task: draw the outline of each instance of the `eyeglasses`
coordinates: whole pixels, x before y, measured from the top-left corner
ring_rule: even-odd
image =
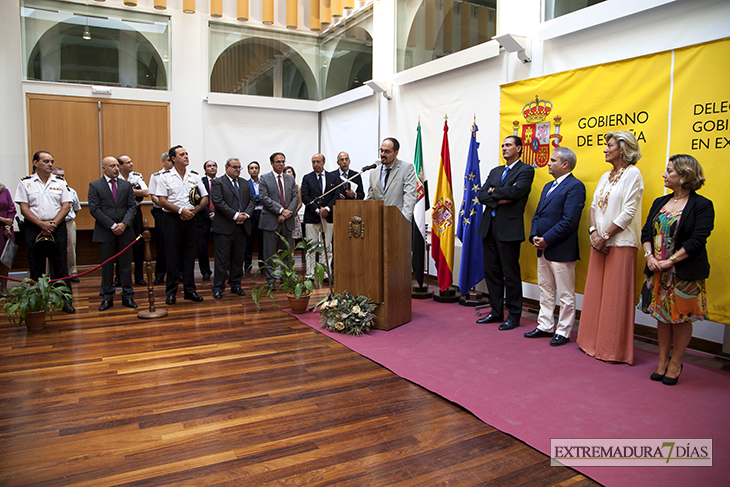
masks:
[[[394,152],[393,150],[383,149],[381,147],[380,152],[386,154],[392,153]]]

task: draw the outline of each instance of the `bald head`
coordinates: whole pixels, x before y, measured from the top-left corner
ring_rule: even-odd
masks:
[[[120,170],[118,161],[116,157],[107,156],[102,161],[102,169],[105,176],[111,179],[116,179],[119,175]]]

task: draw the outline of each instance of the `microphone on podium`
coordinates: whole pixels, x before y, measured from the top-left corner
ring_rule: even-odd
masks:
[[[362,168],[361,172],[364,172],[373,169],[377,167],[377,164],[374,163],[374,164],[369,165]]]

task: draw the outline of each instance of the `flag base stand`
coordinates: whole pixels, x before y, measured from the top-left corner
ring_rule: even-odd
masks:
[[[157,319],[165,317],[169,314],[167,309],[157,309],[155,306],[153,276],[153,267],[151,263],[150,234],[148,221],[145,219],[143,223],[144,253],[144,268],[146,272],[148,287],[148,309],[139,311],[136,316],[140,319]]]
[[[412,287],[412,299],[431,299],[435,294],[429,289],[428,285],[421,286],[417,285]]]
[[[450,286],[446,291],[441,291],[437,294],[434,294],[433,299],[435,301],[445,303],[454,303],[459,301],[462,296],[461,295],[456,286]]]
[[[461,297],[458,303],[463,306],[477,307],[478,306],[486,306],[489,304],[489,300],[486,294],[478,291],[472,290],[468,294]]]

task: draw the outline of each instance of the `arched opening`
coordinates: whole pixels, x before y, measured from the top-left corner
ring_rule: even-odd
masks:
[[[337,44],[332,55],[327,72],[325,91],[325,98],[359,87],[372,78],[372,39],[369,34],[364,28],[357,26],[350,31],[350,37],[343,37]]]
[[[251,37],[236,42],[220,54],[213,67],[210,80],[210,92],[231,93],[301,99],[316,99],[317,95],[316,81],[310,69],[302,57],[296,50],[279,40]]]

